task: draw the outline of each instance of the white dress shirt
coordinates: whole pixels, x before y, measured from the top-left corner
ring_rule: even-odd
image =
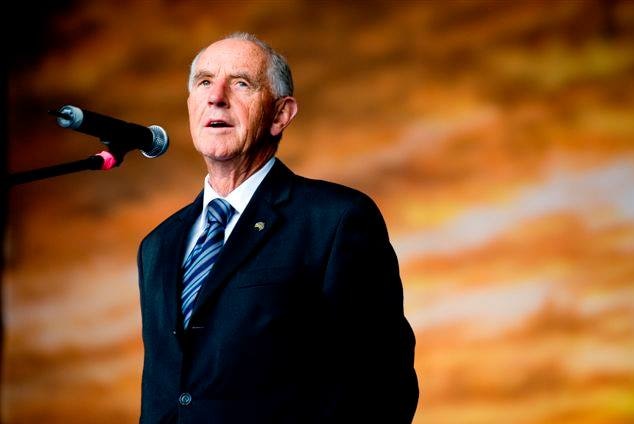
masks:
[[[225,197],[220,196],[212,187],[209,181],[209,174],[205,178],[204,183],[203,206],[202,211],[191,228],[188,239],[187,246],[183,260],[183,263],[194,247],[198,239],[205,229],[207,211],[209,202],[216,198],[222,198],[228,202],[234,209],[234,213],[228,222],[225,231],[224,240],[226,242],[237,222],[247,206],[253,195],[273,166],[275,162],[275,157],[272,157],[265,165],[243,182]]]

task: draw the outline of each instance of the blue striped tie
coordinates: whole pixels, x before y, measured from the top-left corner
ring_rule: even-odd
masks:
[[[184,328],[187,328],[193,311],[196,297],[205,278],[209,273],[217,258],[224,243],[224,233],[226,225],[234,211],[231,205],[224,199],[216,198],[209,203],[207,211],[207,224],[202,234],[198,239],[193,249],[187,258],[183,265],[183,291],[181,296],[183,317],[184,317]]]

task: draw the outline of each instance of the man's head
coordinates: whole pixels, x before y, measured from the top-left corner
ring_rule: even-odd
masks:
[[[190,72],[188,105],[191,135],[196,148],[205,158],[208,164],[215,162],[232,161],[251,163],[260,162],[274,154],[283,131],[291,122],[297,111],[297,104],[292,96],[293,86],[290,70],[285,60],[267,45],[250,34],[237,33],[214,43],[202,50],[193,61]]]
[[[294,88],[291,71],[286,59],[267,44],[252,34],[241,32],[235,32],[222,39],[232,39],[250,41],[259,46],[268,57],[268,76],[271,86],[276,97],[292,96]],[[203,48],[197,55],[191,63],[188,85],[190,93],[193,86],[193,80],[195,73],[195,69],[198,59],[207,48]]]

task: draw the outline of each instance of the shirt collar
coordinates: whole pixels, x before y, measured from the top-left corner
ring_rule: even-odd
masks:
[[[261,183],[273,166],[275,162],[275,157],[272,157],[269,161],[257,171],[243,182],[225,197],[223,197],[214,190],[209,182],[209,175],[206,176],[204,181],[203,212],[202,216],[206,216],[207,208],[210,201],[216,198],[222,198],[228,201],[231,206],[235,209],[237,215],[242,214],[255,192]]]

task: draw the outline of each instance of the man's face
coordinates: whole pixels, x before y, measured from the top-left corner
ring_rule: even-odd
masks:
[[[213,43],[200,55],[195,65],[193,82],[188,99],[190,130],[195,148],[209,161],[227,161],[242,157],[253,158],[271,150],[269,138],[275,107],[275,102],[267,75],[267,57],[257,44],[244,40],[228,39]]]

